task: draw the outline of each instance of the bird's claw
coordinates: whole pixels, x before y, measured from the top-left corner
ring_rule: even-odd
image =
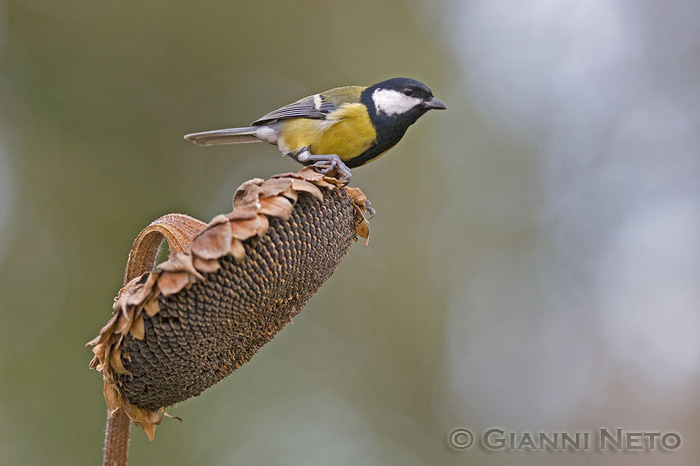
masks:
[[[322,174],[326,175],[333,170],[337,168],[337,163],[333,160],[325,160],[317,162],[312,165],[316,171]]]
[[[318,172],[325,175],[328,175],[334,171],[336,171],[339,176],[344,179],[346,184],[349,183],[352,177],[352,174],[349,168],[336,156],[336,157],[325,160],[317,161],[311,166]]]
[[[376,211],[372,206],[371,208],[371,204],[369,200],[365,200],[365,208],[368,214],[366,218],[366,220],[371,220],[376,215]]]

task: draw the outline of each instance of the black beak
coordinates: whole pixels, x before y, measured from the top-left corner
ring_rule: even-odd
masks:
[[[446,106],[442,102],[437,99],[433,97],[432,96],[429,100],[423,101],[422,106],[427,109],[446,109]]]

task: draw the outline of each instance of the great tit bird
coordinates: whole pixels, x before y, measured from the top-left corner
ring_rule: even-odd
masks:
[[[282,153],[305,165],[311,165],[318,171],[325,174],[336,171],[349,182],[352,176],[349,170],[375,160],[398,143],[410,126],[430,109],[446,109],[445,105],[434,97],[431,91],[424,83],[408,78],[393,78],[368,87],[360,86],[339,87],[301,99],[267,114],[246,127],[216,130],[185,135],[184,138],[203,146],[255,142],[261,141],[276,144]]]

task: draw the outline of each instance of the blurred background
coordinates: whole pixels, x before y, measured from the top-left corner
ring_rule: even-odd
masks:
[[[0,465],[100,464],[106,412],[100,375],[87,367],[92,352],[83,346],[108,321],[132,240],[150,221],[165,213],[182,212],[206,221],[229,210],[233,191],[245,180],[299,168],[265,144],[200,148],[181,139],[188,132],[244,125],[276,107],[340,84],[371,84],[390,77],[407,76],[426,82],[449,109],[424,116],[389,155],[354,172],[353,185],[361,186],[377,209],[369,248],[355,244],[340,268],[301,314],[245,367],[200,396],[168,410],[185,422],[165,420],[151,444],[140,430],[132,429],[130,465],[307,465],[698,464],[700,449],[700,3],[681,0],[529,0],[258,1],[183,2],[0,0]],[[477,436],[493,426],[509,432],[596,432],[601,428],[680,434],[682,447],[668,452],[488,452],[476,444],[463,452],[448,446],[452,429],[467,428]]]

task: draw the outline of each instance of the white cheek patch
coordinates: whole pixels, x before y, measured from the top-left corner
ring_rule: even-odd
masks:
[[[382,112],[389,116],[405,113],[421,103],[421,99],[414,97],[407,96],[402,93],[395,90],[383,89],[378,89],[373,92],[372,96],[377,113]]]

